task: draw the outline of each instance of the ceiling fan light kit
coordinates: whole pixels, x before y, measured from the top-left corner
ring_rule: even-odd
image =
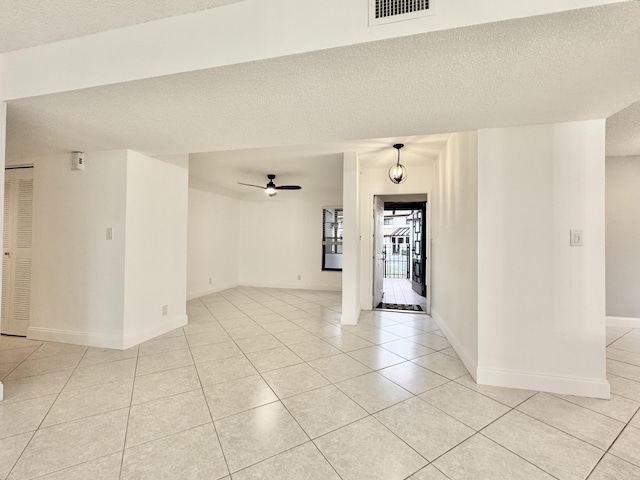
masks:
[[[269,181],[266,186],[263,186],[238,182],[237,183],[241,185],[259,188],[264,189],[266,194],[270,197],[276,196],[278,190],[299,190],[303,187],[296,185],[288,185],[276,186],[273,180],[276,178],[276,174],[268,174],[267,177]]]
[[[389,177],[392,182],[396,184],[400,184],[405,182],[407,178],[407,174],[406,167],[400,163],[400,149],[404,147],[404,144],[394,144],[393,148],[397,149],[398,155],[396,164],[391,166],[389,170]]]

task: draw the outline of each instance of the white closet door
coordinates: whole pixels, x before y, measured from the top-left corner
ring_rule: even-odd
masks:
[[[2,314],[1,325],[2,333],[14,335],[26,335],[30,317],[31,285],[31,252],[32,230],[33,194],[33,169],[29,168],[11,169],[5,171],[5,200],[3,242]]]

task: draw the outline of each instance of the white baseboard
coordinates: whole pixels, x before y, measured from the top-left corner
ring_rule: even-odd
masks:
[[[188,318],[186,315],[180,315],[163,321],[156,324],[152,328],[129,335],[125,338],[118,336],[54,329],[39,327],[28,327],[27,334],[28,339],[66,343],[101,348],[119,349],[120,350],[127,349],[143,342],[151,339],[187,324]]]
[[[3,385],[1,381],[0,383],[0,401],[4,400],[3,399]]]
[[[532,390],[561,394],[606,399],[610,399],[610,385],[606,380],[602,380],[572,377],[555,376],[546,374],[485,368],[479,367],[477,383],[485,385]]]
[[[117,336],[74,331],[30,326],[27,330],[27,338],[35,340],[48,341],[72,344],[96,347],[101,348],[122,349],[123,342],[122,337]]]
[[[447,338],[471,375],[478,384],[539,391],[561,394],[608,399],[610,395],[610,384],[605,380],[557,376],[527,372],[486,368],[480,367],[449,328],[444,320],[435,309],[431,310],[431,315]]]
[[[188,323],[188,315],[180,315],[178,316],[172,317],[156,324],[151,328],[128,335],[123,339],[123,349],[127,349],[175,329],[184,326]]]
[[[438,325],[440,329],[444,334],[454,350],[461,360],[474,380],[476,380],[478,367],[477,360],[474,360],[463,345],[448,327],[446,323],[436,310],[432,308],[431,311],[431,315]]]
[[[640,318],[628,317],[614,317],[606,316],[606,325],[609,327],[614,327],[635,328],[640,328]]]
[[[251,283],[242,282],[238,285],[241,287],[258,288],[270,288],[285,289],[304,290],[308,290],[331,291],[338,292],[342,290],[342,286],[330,285],[306,284],[271,284]]]
[[[187,300],[191,300],[222,291],[237,287],[239,286],[238,283],[229,283],[227,284],[220,285],[203,290],[192,292],[187,292]]]

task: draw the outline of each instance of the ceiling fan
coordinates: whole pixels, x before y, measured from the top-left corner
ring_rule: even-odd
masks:
[[[276,186],[273,181],[277,176],[274,174],[267,174],[269,181],[266,186],[255,185],[238,182],[237,183],[241,185],[259,188],[264,189],[267,194],[271,197],[276,195],[278,190],[299,190],[303,187],[296,185],[288,185]]]

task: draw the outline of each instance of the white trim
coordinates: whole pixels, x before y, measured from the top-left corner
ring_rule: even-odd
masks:
[[[572,377],[557,376],[537,373],[495,369],[478,367],[478,384],[540,391],[561,394],[606,399],[610,399],[610,385],[606,380]]]
[[[614,317],[606,316],[606,325],[609,327],[617,327],[636,328],[640,328],[640,318],[630,317]]]
[[[4,400],[3,399],[3,385],[1,381],[0,383],[0,401]]]
[[[314,290],[325,291],[338,292],[342,291],[342,287],[334,285],[310,285],[306,284],[302,285],[296,284],[272,284],[250,283],[246,283],[242,282],[237,286],[241,287],[258,288],[276,288],[281,289],[304,290]]]
[[[432,308],[431,315],[438,325],[441,331],[442,331],[454,350],[461,360],[475,381],[477,378],[478,364],[468,352],[464,346],[448,327],[446,323],[436,310]]]
[[[122,338],[118,336],[97,334],[91,333],[30,326],[27,330],[27,338],[29,339],[64,343],[89,346],[101,348],[122,349]]]
[[[123,350],[139,344],[187,324],[188,320],[187,315],[181,315],[158,323],[152,328],[123,338],[119,336],[95,334],[84,332],[71,331],[38,327],[29,327],[27,331],[27,338],[35,340],[49,341],[95,347],[100,348],[106,348]]]
[[[180,315],[162,321],[152,328],[129,335],[125,336],[122,343],[123,343],[122,349],[127,349],[175,329],[187,325],[188,321],[188,315]]]
[[[208,295],[222,291],[238,287],[240,285],[237,282],[225,284],[207,289],[194,292],[188,292],[186,297],[187,301],[199,298]]]

